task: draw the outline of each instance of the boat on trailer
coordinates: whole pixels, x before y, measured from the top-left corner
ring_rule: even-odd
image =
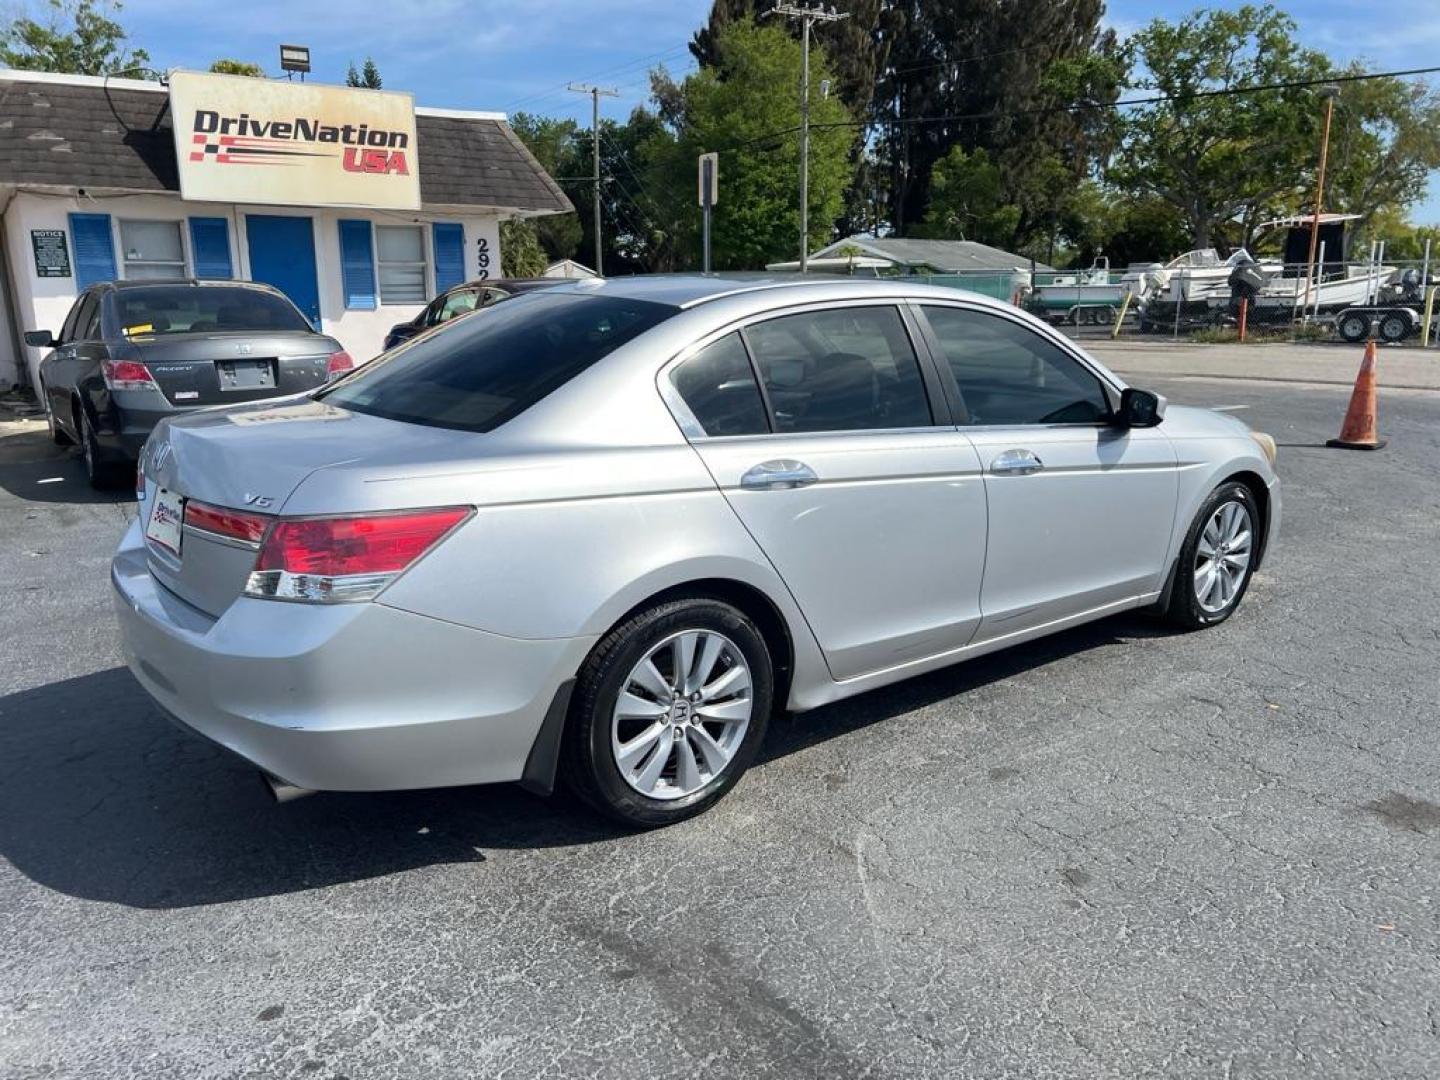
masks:
[[[1310,273],[1310,235],[1315,223],[1315,215],[1299,215],[1262,223],[1260,230],[1286,229],[1284,256],[1277,272],[1267,272],[1265,282],[1250,300],[1250,309],[1265,317],[1286,319],[1315,312],[1333,313],[1348,307],[1373,303],[1398,273],[1397,267],[1385,265],[1373,257],[1362,264],[1350,259],[1349,223],[1361,218],[1358,214],[1327,213],[1319,215],[1319,230],[1314,273]],[[1212,302],[1212,306],[1223,307],[1229,304],[1228,296]]]
[[[1090,268],[1072,273],[1052,275],[1045,282],[1034,284],[1025,298],[1025,306],[1034,313],[1055,322],[1094,323],[1112,320],[1123,303],[1128,286],[1124,280],[1112,281],[1108,257],[1100,256],[1095,259]]]

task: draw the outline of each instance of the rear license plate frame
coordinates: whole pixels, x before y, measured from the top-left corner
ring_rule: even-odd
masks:
[[[276,362],[272,359],[261,358],[257,359],[216,360],[219,389],[223,392],[271,390],[276,389]]]
[[[153,543],[178,559],[182,557],[184,506],[186,500],[177,493],[161,488],[157,488],[147,520],[144,533],[147,541]]]

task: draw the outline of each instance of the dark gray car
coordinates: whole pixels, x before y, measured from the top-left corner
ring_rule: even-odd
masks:
[[[90,482],[100,488],[116,483],[131,469],[150,431],[161,418],[201,407],[246,402],[300,392],[320,385],[355,365],[336,340],[316,332],[287,297],[269,286],[238,281],[104,282],[80,294],[57,335],[48,330],[27,331],[25,339],[30,346],[53,349],[40,363],[40,396],[46,404],[51,433],[57,443],[81,445]]]

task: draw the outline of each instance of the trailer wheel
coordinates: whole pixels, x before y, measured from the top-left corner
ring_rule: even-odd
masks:
[[[1369,326],[1369,319],[1364,313],[1348,311],[1342,313],[1337,320],[1337,331],[1342,340],[1351,343],[1359,343],[1367,338]]]
[[[1382,340],[1388,343],[1397,343],[1402,341],[1408,336],[1410,329],[1410,322],[1400,312],[1392,311],[1385,313],[1380,321],[1379,330],[1379,335]]]

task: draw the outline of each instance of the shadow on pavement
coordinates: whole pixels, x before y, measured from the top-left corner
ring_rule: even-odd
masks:
[[[606,841],[625,834],[562,795],[546,801],[510,785],[374,794],[326,793],[281,806],[273,805],[252,768],[171,725],[124,668],[116,668],[0,697],[0,855],[34,882],[72,896],[142,908],[181,908],[280,894],[375,878],[423,866],[482,861],[484,848],[528,849]],[[1079,652],[1166,631],[1139,616],[1120,616],[772,724],[758,767],[832,738]]]
[[[39,424],[37,430],[5,435],[0,441],[0,488],[17,498],[30,503],[95,504],[117,503],[133,500],[134,492],[123,485],[113,491],[97,491],[89,485],[79,451],[73,447],[60,447],[52,442],[44,425]]]

